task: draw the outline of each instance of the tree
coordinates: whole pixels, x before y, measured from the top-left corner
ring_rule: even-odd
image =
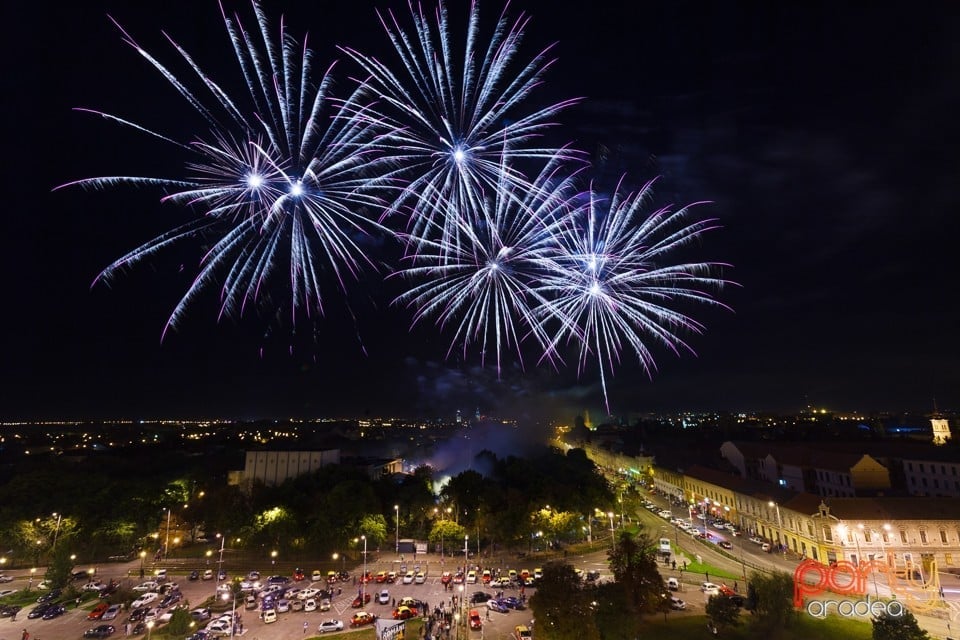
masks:
[[[53,554],[44,577],[53,587],[62,588],[66,586],[70,581],[73,568],[73,561],[70,557],[70,550],[64,545],[59,545]]]
[[[739,625],[739,608],[732,599],[724,595],[714,595],[709,598],[706,604],[705,610],[708,617],[713,626],[720,632],[727,628]]]
[[[664,590],[663,578],[659,573],[656,560],[656,547],[653,541],[641,527],[635,535],[622,530],[614,549],[608,552],[612,572],[617,583],[621,584],[628,594],[627,601],[633,611],[637,613],[654,613],[658,611]]]
[[[920,628],[915,616],[905,608],[901,608],[902,614],[898,616],[894,616],[885,611],[880,615],[873,618],[872,623],[872,640],[929,640],[930,636],[927,631]]]
[[[751,575],[749,583],[753,587],[756,598],[754,610],[760,624],[769,629],[786,626],[791,620],[793,591],[794,587],[792,576],[784,572],[775,572],[771,574],[763,574],[754,571]]]
[[[528,602],[536,622],[536,635],[539,640],[599,640],[600,636],[596,624],[595,611],[596,603],[592,598],[594,591],[584,589],[582,581],[575,571],[572,565],[561,562],[549,562],[543,565],[543,573],[535,593]]]

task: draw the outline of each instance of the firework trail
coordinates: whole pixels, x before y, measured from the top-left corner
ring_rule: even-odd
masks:
[[[624,194],[621,182],[608,200],[591,190],[584,205],[564,219],[558,230],[556,246],[560,249],[546,264],[552,264],[549,274],[536,289],[544,302],[535,312],[543,321],[560,327],[554,334],[554,345],[565,341],[575,345],[579,352],[579,373],[583,373],[588,361],[595,360],[599,368],[606,408],[610,410],[607,381],[625,348],[631,349],[649,377],[657,366],[648,342],[657,343],[676,353],[693,350],[681,337],[681,333],[702,333],[703,325],[679,309],[680,305],[695,304],[728,308],[709,293],[731,283],[715,275],[725,264],[710,262],[674,262],[673,254],[718,227],[713,219],[689,220],[694,203],[674,212],[666,206],[641,219],[641,211],[651,191],[652,181],[637,192]]]
[[[487,45],[480,43],[479,11],[476,3],[471,4],[463,52],[454,51],[447,9],[441,1],[435,9],[434,24],[419,5],[408,4],[414,28],[404,28],[393,12],[377,13],[399,59],[397,68],[350,48],[341,47],[369,76],[360,82],[377,102],[365,115],[383,132],[380,150],[393,169],[386,177],[404,179],[387,214],[400,212],[407,217],[405,236],[414,250],[431,251],[419,244],[439,238],[439,246],[456,251],[465,209],[482,210],[484,198],[506,188],[529,189],[533,187],[519,168],[522,161],[552,162],[555,157],[579,161],[583,156],[574,150],[546,147],[540,140],[551,121],[564,108],[577,102],[575,98],[524,113],[520,106],[541,82],[542,75],[553,63],[549,46],[524,64],[517,59],[524,29],[530,19],[522,15],[511,22],[505,8]]]
[[[243,79],[249,105],[245,110],[171,36],[163,35],[190,70],[191,85],[141,47],[116,21],[125,41],[146,59],[206,122],[210,134],[182,143],[140,124],[100,111],[81,109],[175,145],[188,155],[185,178],[118,176],[87,178],[56,187],[106,188],[123,184],[155,186],[168,191],[162,200],[196,209],[198,217],[136,248],[105,268],[96,281],[112,279],[119,270],[183,240],[212,241],[212,246],[202,258],[198,274],[169,317],[162,335],[177,325],[192,300],[207,288],[220,287],[220,315],[242,315],[246,306],[264,301],[267,280],[287,266],[292,316],[323,313],[322,277],[330,272],[341,291],[365,269],[372,266],[354,238],[383,229],[374,221],[384,205],[372,190],[383,185],[383,179],[373,178],[375,138],[356,91],[345,99],[336,100],[330,93],[331,69],[314,78],[311,51],[288,34],[282,19],[277,40],[270,39],[267,19],[258,3],[252,2],[258,30],[246,31],[238,17],[222,16]]]
[[[478,209],[467,207],[455,218],[457,243],[445,244],[443,238],[450,237],[449,233],[434,241],[421,240],[418,252],[407,257],[410,265],[394,274],[414,282],[414,286],[396,300],[414,309],[414,323],[432,317],[441,328],[454,327],[448,355],[459,345],[465,356],[472,345],[479,345],[483,362],[489,353],[495,354],[498,376],[501,369],[503,351],[513,347],[522,366],[521,343],[528,337],[536,342],[547,360],[556,361],[553,342],[532,310],[550,304],[537,292],[536,283],[548,273],[545,261],[556,252],[557,233],[563,220],[575,206],[574,174],[563,175],[562,157],[552,159],[528,187],[521,187],[511,180],[509,167],[504,166],[497,187]]]

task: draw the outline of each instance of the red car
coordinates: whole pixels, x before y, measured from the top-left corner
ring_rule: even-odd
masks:
[[[109,607],[109,603],[105,602],[100,602],[88,615],[88,620],[97,620],[101,619],[103,615]]]
[[[303,581],[306,577],[304,572],[300,568],[296,568],[293,575],[293,581]]]
[[[363,600],[359,594],[353,601],[351,605],[354,608],[362,608],[366,604],[371,602],[371,593],[363,593]]]
[[[415,617],[417,613],[415,609],[405,606],[401,606],[394,610],[393,615],[392,614],[393,619],[404,620]]]

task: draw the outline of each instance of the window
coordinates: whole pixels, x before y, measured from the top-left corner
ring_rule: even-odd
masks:
[[[902,544],[906,544],[908,543],[908,539],[906,530],[902,529],[900,531],[900,536],[901,542]]]
[[[822,533],[823,537],[826,542],[833,542],[832,529],[828,526],[824,525],[822,528]]]
[[[944,544],[948,544],[948,535],[946,530],[942,529],[939,531],[940,535],[941,543]]]
[[[921,543],[925,545],[926,544],[928,544],[927,534],[925,530],[924,529],[920,529],[919,534]]]
[[[913,471],[913,467],[912,462],[908,462],[907,466],[909,471]]]
[[[884,543],[889,543],[890,541],[889,537],[889,533],[887,529],[883,529],[881,532],[881,536]]]
[[[853,530],[848,528],[847,533],[847,542],[852,543],[854,542]]]
[[[924,463],[920,463],[919,466],[920,473],[921,472],[925,472]]]

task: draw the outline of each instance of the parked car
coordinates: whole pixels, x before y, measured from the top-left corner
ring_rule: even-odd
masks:
[[[133,587],[133,591],[142,592],[149,592],[156,591],[159,587],[159,583],[152,581],[146,581],[137,586]]]
[[[116,630],[113,625],[97,625],[99,626],[86,630],[83,635],[84,638],[106,638],[112,635]]]
[[[27,618],[32,619],[41,618],[48,609],[55,605],[50,602],[46,602],[37,605],[29,612]]]
[[[684,601],[676,597],[670,597],[670,608],[676,610],[685,610],[686,606]]]
[[[481,617],[479,613],[476,609],[471,609],[469,612],[469,624],[471,629],[477,630],[482,628],[482,621]]]
[[[666,580],[666,585],[669,590],[674,591],[679,591],[679,583],[678,579],[674,577],[671,577]]]
[[[131,603],[131,608],[135,609],[143,607],[148,605],[154,602],[159,598],[159,594],[151,592],[144,593]]]
[[[361,611],[354,614],[351,619],[350,626],[355,627],[363,626],[368,624],[372,624],[377,620],[377,616],[369,612]]]
[[[0,598],[2,598],[13,594],[17,592],[19,590],[15,589],[2,589],[4,590],[0,590]]]
[[[66,610],[65,606],[57,604],[51,604],[44,612],[42,616],[41,616],[43,620],[49,620],[60,616],[64,614]]]
[[[87,617],[88,620],[100,620],[110,606],[107,602],[102,602],[97,605],[90,612]]]
[[[20,611],[22,607],[18,605],[4,605],[0,607],[0,617],[12,617]]]
[[[719,546],[725,549],[732,549],[732,543],[728,542],[730,541],[722,540],[718,542]]]
[[[707,596],[720,594],[720,587],[712,582],[702,582],[700,586],[700,590]]]
[[[0,574],[0,583],[6,583],[11,582],[15,579],[11,576],[9,576],[4,574]]]
[[[208,569],[203,572],[202,576],[202,580],[206,581],[211,580],[213,580],[215,576],[214,572],[212,569]]]
[[[42,603],[51,602],[59,598],[62,594],[61,589],[57,588],[51,590],[37,598],[37,603]]]
[[[119,604],[113,604],[108,606],[107,610],[104,613],[101,618],[102,621],[106,621],[116,619],[121,612],[121,608]]]
[[[362,597],[358,594],[354,599],[351,604],[351,608],[362,608],[365,604],[369,604],[371,600],[371,593],[364,593]]]
[[[278,614],[276,609],[269,609],[263,612],[262,619],[263,623],[267,624],[276,622],[278,619]]]
[[[378,604],[388,604],[390,601],[390,595],[388,589],[384,589],[379,592],[378,597]]]
[[[293,580],[298,582],[305,580],[305,574],[302,569],[298,567],[299,568],[295,568],[293,575]]]
[[[406,620],[415,617],[417,613],[416,610],[410,608],[406,606],[401,606],[396,608],[393,612],[392,617],[397,620]]]
[[[321,622],[318,628],[318,633],[324,633],[334,631],[339,631],[343,630],[343,625],[342,621],[332,619]]]
[[[486,605],[488,610],[494,611],[500,613],[508,613],[509,609],[506,605],[499,600],[495,599],[488,600]]]
[[[313,598],[309,598],[303,601],[303,612],[309,612],[317,610],[318,606],[317,600]]]
[[[195,581],[199,579],[200,575],[199,571],[195,570],[192,570],[188,576],[188,580],[191,581]]]
[[[205,621],[210,619],[212,614],[210,609],[206,607],[201,607],[191,610],[190,615],[191,619],[197,622]]]

